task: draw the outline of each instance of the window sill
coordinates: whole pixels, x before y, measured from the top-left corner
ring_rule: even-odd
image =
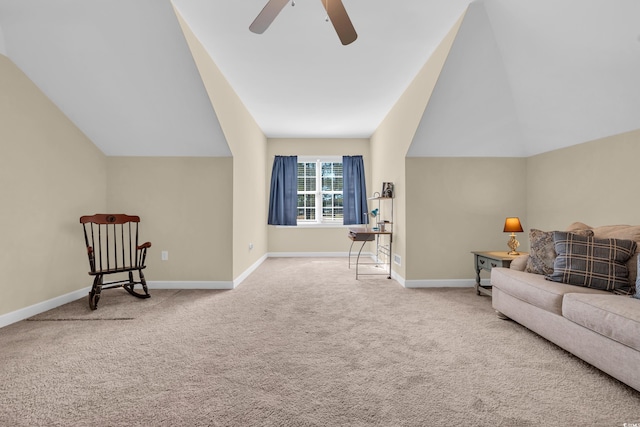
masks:
[[[323,228],[323,229],[330,228],[345,228],[354,227],[351,225],[344,225],[340,223],[300,223],[295,226],[288,226],[278,225],[274,227],[279,228],[284,228],[293,229],[297,228],[300,229]]]

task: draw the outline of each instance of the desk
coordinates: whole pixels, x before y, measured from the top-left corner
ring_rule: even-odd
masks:
[[[352,249],[355,242],[363,242],[358,252],[355,264],[356,268],[356,281],[359,275],[388,275],[387,279],[391,279],[392,239],[393,235],[391,231],[382,231],[361,227],[359,228],[350,228],[348,236],[352,242],[349,251],[349,268],[351,267]],[[358,266],[361,264],[380,265],[379,258],[380,253],[387,257],[388,272],[382,273],[367,273],[359,274]],[[376,262],[372,263],[360,263],[360,256],[365,243],[376,240]],[[389,241],[388,245],[380,244],[379,240],[381,236],[389,236]]]

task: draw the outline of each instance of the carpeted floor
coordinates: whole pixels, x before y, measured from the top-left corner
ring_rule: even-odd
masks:
[[[89,312],[85,298],[26,320],[0,329],[0,425],[5,426],[464,426],[616,426],[640,422],[640,393],[613,379],[515,323],[498,319],[492,310],[490,298],[477,296],[472,288],[405,289],[383,276],[354,279],[354,271],[347,269],[346,259],[300,259],[275,258],[269,259],[235,291],[152,291],[152,299],[139,300],[120,290],[104,291],[98,311]]]

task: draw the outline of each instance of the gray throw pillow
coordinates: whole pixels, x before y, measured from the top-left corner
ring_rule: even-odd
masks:
[[[557,255],[554,265],[554,272],[546,276],[548,280],[609,291],[621,294],[630,294],[632,288],[628,279],[629,272],[625,263],[635,253],[637,246],[636,242],[630,240],[614,239],[601,239],[593,237],[587,237],[565,232],[555,231],[554,236],[555,250]]]
[[[531,229],[529,233],[530,248],[525,271],[529,273],[544,275],[551,275],[554,271],[554,263],[557,255],[555,250],[554,239],[554,231],[547,232],[536,229]],[[594,232],[590,229],[571,231],[573,233],[585,236],[594,236]]]

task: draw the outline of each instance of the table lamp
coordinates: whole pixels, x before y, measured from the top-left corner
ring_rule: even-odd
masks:
[[[516,250],[520,244],[516,239],[515,232],[523,232],[522,226],[518,217],[509,217],[505,219],[504,232],[511,232],[510,238],[508,242],[508,246],[511,250],[507,255],[520,255]]]

